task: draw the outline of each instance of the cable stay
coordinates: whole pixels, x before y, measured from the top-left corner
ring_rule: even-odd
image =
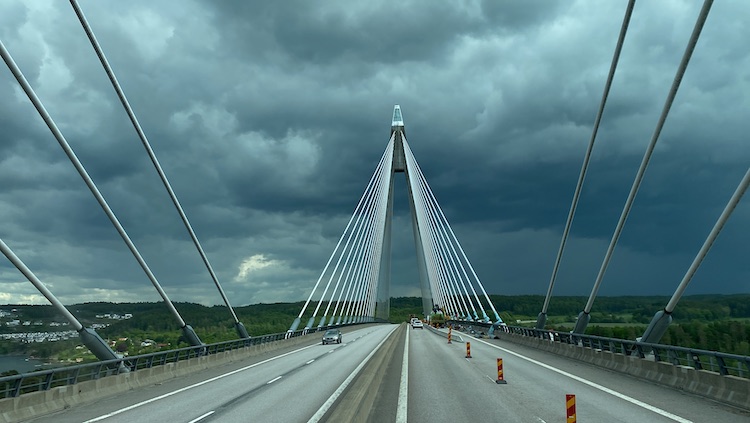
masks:
[[[658,122],[635,177],[634,181],[601,266],[587,303],[584,309],[579,313],[573,333],[583,334],[590,320],[590,312],[611,258],[644,176],[660,134],[662,130],[681,82],[706,20],[712,4],[713,0],[705,0],[676,73]]]
[[[345,308],[341,306],[343,302],[350,304],[356,300],[357,290],[353,287],[359,285],[362,281],[354,279],[356,274],[354,270],[362,259],[361,250],[367,239],[368,228],[372,227],[374,222],[372,218],[374,211],[382,206],[384,178],[391,166],[393,143],[393,136],[390,141],[375,170],[349,221],[298,316],[291,325],[289,331],[295,331],[299,326],[301,319],[325,276],[329,275],[328,280],[321,294],[317,305],[305,328],[310,329],[313,325],[322,304],[334,279],[336,280],[333,290],[328,298],[328,304],[318,326],[323,327],[335,294],[339,293],[331,318],[330,326],[341,307],[338,325],[344,317]],[[329,274],[329,268],[335,257],[336,263]],[[342,245],[344,238],[346,242]]]
[[[299,314],[290,327],[289,332],[296,331],[313,298],[318,300],[304,329],[313,329],[317,318],[316,331],[326,326],[372,321],[377,316],[388,318],[388,306],[383,304],[382,297],[387,297],[390,282],[391,224],[393,217],[393,187],[395,174],[402,172],[406,175],[424,310],[425,315],[438,311],[463,319],[490,322],[483,300],[492,311],[497,322],[502,321],[464,252],[428,184],[406,140],[400,105],[394,107],[389,143],[348,223]],[[485,298],[480,300],[476,285]]]
[[[687,287],[690,282],[727,221],[735,209],[750,184],[750,168],[749,168],[712,229],[668,303],[663,310],[658,311],[652,319],[641,338],[641,342],[652,343],[659,343],[662,337],[666,332],[670,323],[672,322],[672,313]]]
[[[95,36],[91,27],[76,0],[70,0],[71,5],[114,88],[116,93],[159,176],[188,233],[222,298],[233,318],[236,330],[240,338],[250,338],[244,325],[240,322],[223,289],[214,270],[189,221],[187,216],[178,199],[149,142],[147,137],[140,124],[99,43]]]
[[[634,7],[635,0],[630,0],[627,6],[620,32],[602,97],[593,127],[592,134],[585,155],[567,219],[554,265],[547,292],[542,309],[537,318],[536,329],[543,329],[546,324],[548,307],[566,244],[575,214],[584,182],[588,168],[593,148],[601,121],[602,116],[614,77],[622,48]]]
[[[112,210],[63,135],[43,105],[33,89],[1,41],[0,42],[0,54],[7,65],[67,156],[125,243],[130,251],[177,321],[187,341],[194,346],[204,345],[191,326],[185,322],[169,299],[151,270]]]
[[[485,289],[464,251],[436,198],[415,159],[411,149],[406,140],[404,143],[404,149],[406,153],[407,162],[410,163],[416,174],[415,179],[420,184],[421,202],[429,207],[425,206],[424,209],[436,212],[434,219],[440,222],[440,226],[447,232],[449,244],[451,249],[451,254],[457,261],[460,264],[462,272],[457,276],[462,276],[464,280],[468,283],[483,314],[482,319],[489,322],[489,318],[484,310],[474,287],[475,283],[480,288],[487,303],[494,315],[496,322],[502,322],[498,312],[487,294]],[[471,277],[467,274],[465,266],[469,268],[471,273]],[[456,251],[456,247],[458,250],[459,256]]]
[[[81,322],[66,308],[24,263],[18,257],[2,239],[0,239],[0,250],[11,262],[53,306],[72,326],[79,336],[84,345],[101,361],[114,360],[121,358],[92,328],[85,328]],[[121,362],[116,366],[119,372],[129,372],[129,368]]]

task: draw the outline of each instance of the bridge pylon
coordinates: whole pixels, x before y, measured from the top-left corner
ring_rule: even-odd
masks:
[[[404,173],[406,180],[422,301],[423,315],[443,313],[452,316],[474,316],[476,320],[490,321],[475,286],[480,290],[498,322],[502,321],[456,237],[416,161],[406,139],[404,121],[400,105],[393,107],[389,143],[346,227],[301,311],[290,327],[289,332],[297,330],[314,296],[319,299],[304,329],[309,331],[319,317],[318,330],[331,326],[372,321],[376,319],[388,320],[390,312],[390,300],[393,210],[394,206],[394,183],[398,173]],[[316,296],[316,291],[326,279],[321,294]],[[325,303],[325,310],[318,314]]]
[[[424,315],[428,315],[433,308],[433,301],[427,274],[427,265],[420,233],[420,222],[417,217],[417,213],[411,181],[412,175],[408,166],[404,148],[405,134],[405,126],[400,105],[394,105],[391,127],[391,137],[393,141],[393,155],[388,188],[388,196],[387,213],[383,235],[384,243],[383,253],[381,257],[378,303],[376,318],[389,319],[389,295],[391,268],[391,240],[393,209],[394,182],[397,173],[403,173],[406,179],[413,233],[416,249],[417,263]]]

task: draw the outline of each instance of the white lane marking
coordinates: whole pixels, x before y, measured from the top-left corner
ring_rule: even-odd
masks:
[[[343,392],[366,364],[385,342],[391,334],[398,326],[397,326],[390,330],[390,331],[383,339],[365,358],[344,381],[309,420],[308,423],[315,423],[319,421],[331,407],[336,400]]]
[[[402,368],[397,407],[396,423],[407,423],[408,407],[408,369],[409,347],[409,332],[407,329],[405,339],[405,344],[403,356]]]
[[[309,346],[305,347],[279,355],[242,368],[214,377],[174,391],[132,405],[115,411],[86,421],[83,423],[90,423],[100,421],[105,419],[139,407],[174,395],[188,390],[223,378],[275,360],[304,350],[310,348],[317,346],[317,343]]]
[[[210,411],[187,423],[195,423],[209,416],[215,412],[216,411]]]
[[[541,423],[546,423],[546,421],[545,421],[541,418],[540,417],[536,417],[537,421]]]
[[[269,385],[282,378],[282,376],[279,376],[267,382],[266,384]]]
[[[308,365],[314,362],[316,360],[314,359],[307,361],[308,362],[304,363]]]
[[[665,417],[681,423],[693,423],[692,421],[681,417],[626,395],[608,388],[572,374],[514,352],[510,350],[491,344],[475,337],[474,339],[489,346],[503,351],[522,359],[582,383],[626,401]]]

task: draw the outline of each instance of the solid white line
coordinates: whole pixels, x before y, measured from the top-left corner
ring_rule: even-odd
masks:
[[[174,395],[188,390],[223,378],[246,370],[275,360],[304,350],[310,348],[317,346],[317,344],[308,346],[279,355],[245,367],[197,383],[150,399],[115,411],[86,421],[83,423],[88,423],[100,421],[105,419],[139,407]]]
[[[308,365],[314,362],[316,360],[314,359],[310,360],[305,363]]]
[[[335,391],[309,420],[308,423],[315,423],[319,421],[348,386],[361,370],[384,343],[390,335],[398,326],[394,327],[383,339],[354,370]]]
[[[278,380],[282,378],[282,376],[279,376],[271,380],[266,383],[268,385],[273,383]]]
[[[409,331],[407,328],[405,339],[405,344],[403,356],[402,368],[397,407],[396,423],[407,423],[408,407],[408,369],[409,347]]]
[[[489,346],[503,351],[522,359],[582,383],[626,401],[665,417],[681,423],[693,423],[692,421],[681,417],[631,397],[580,377],[535,360],[501,347],[489,343],[475,337],[474,339]]]
[[[209,416],[215,412],[216,411],[210,411],[195,419],[187,423],[195,423]]]

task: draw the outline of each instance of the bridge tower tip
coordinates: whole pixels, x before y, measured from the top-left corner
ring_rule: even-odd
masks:
[[[394,105],[392,122],[392,126],[404,126],[403,118],[401,110],[400,105],[396,104],[398,105]]]
[[[404,125],[403,116],[401,110],[400,105],[396,104],[394,106],[392,118],[391,130],[391,134],[396,131],[404,132]]]

